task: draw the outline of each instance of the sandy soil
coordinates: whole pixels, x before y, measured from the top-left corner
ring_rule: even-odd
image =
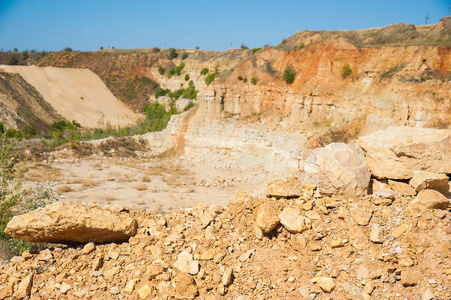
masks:
[[[104,128],[108,123],[114,126],[118,125],[123,126],[133,124],[139,116],[126,107],[110,92],[102,80],[94,73],[87,69],[75,69],[47,67],[43,68],[32,66],[6,66],[2,65],[0,70],[13,73],[18,73],[41,94],[47,102],[51,104],[54,109],[69,121],[75,120],[85,127],[100,127]]]
[[[224,205],[234,198],[239,190],[243,190],[252,195],[261,194],[262,187],[279,175],[269,175],[254,167],[245,167],[235,164],[221,153],[216,153],[208,157],[196,158],[177,157],[157,158],[84,158],[64,157],[47,162],[29,163],[25,186],[32,189],[38,183],[44,183],[48,180],[58,182],[56,187],[61,193],[65,202],[75,203],[95,201],[102,205],[110,205],[119,203],[125,206],[140,209],[145,209],[151,212],[162,212],[204,204],[214,203]]]

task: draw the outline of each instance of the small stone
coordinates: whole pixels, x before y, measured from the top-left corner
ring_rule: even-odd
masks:
[[[146,284],[144,284],[138,291],[138,295],[140,299],[145,299],[151,294],[151,290],[149,286]]]
[[[61,293],[66,294],[71,288],[71,286],[70,285],[65,283],[64,281],[60,286],[60,289]]]
[[[391,189],[392,189],[396,192],[400,193],[401,195],[414,196],[416,195],[416,193],[414,189],[409,185],[405,183],[392,180],[388,180],[388,183]]]
[[[174,263],[174,267],[178,269],[180,271],[185,273],[189,273],[190,269],[190,264],[193,260],[193,256],[189,253],[186,251],[182,251],[178,256],[178,258],[176,262]]]
[[[320,288],[324,291],[328,293],[332,292],[336,285],[335,284],[333,278],[327,277],[316,277],[312,279],[312,281],[317,283]]]
[[[293,283],[295,281],[295,277],[291,276],[290,276],[287,281],[291,283]]]
[[[405,224],[400,225],[394,228],[393,233],[392,231],[392,236],[395,238],[397,238],[404,234],[408,229],[409,229],[410,225],[405,223]]]
[[[428,288],[422,295],[422,300],[431,300],[435,298],[435,296],[433,292]]]
[[[216,250],[214,249],[210,249],[208,250],[201,255],[200,260],[209,260],[213,259],[216,254]]]
[[[219,295],[223,296],[224,294],[225,296],[226,290],[226,289],[224,285],[220,284],[217,290]]]
[[[361,207],[353,207],[350,212],[351,216],[356,222],[357,224],[361,226],[365,226],[368,225],[373,213],[371,210],[365,209]]]
[[[227,286],[231,284],[233,275],[232,267],[228,267],[224,272],[222,279],[222,284],[225,286]]]
[[[134,291],[136,284],[139,279],[132,279],[128,281],[124,290],[124,291],[128,293],[132,293]]]
[[[0,299],[4,299],[13,295],[14,291],[15,282],[16,281],[12,280],[5,286],[4,286],[2,290],[0,290]]]
[[[19,287],[16,291],[13,296],[14,299],[22,299],[28,296],[30,296],[33,282],[33,275],[28,275],[20,282]]]
[[[118,287],[115,286],[111,288],[110,291],[111,294],[116,295],[120,293],[120,292]]]
[[[33,257],[33,255],[29,252],[31,251],[27,250],[23,252],[22,255],[23,259],[26,260],[27,260]]]
[[[418,194],[409,204],[407,209],[409,213],[414,213],[421,212],[428,209],[443,209],[443,210],[448,208],[450,204],[450,200],[442,194],[434,190],[421,190]]]
[[[102,272],[100,271],[94,271],[92,272],[93,276],[98,277],[98,276],[102,276]]]
[[[112,259],[117,260],[117,259],[119,256],[119,252],[115,251],[112,248],[108,253],[108,257]]]
[[[87,244],[86,244],[83,249],[81,253],[85,255],[90,253],[95,250],[96,246],[95,247],[95,243],[91,242]]]
[[[286,198],[299,197],[301,194],[301,185],[300,181],[293,178],[289,180],[277,180],[273,181],[268,184],[263,188],[263,192],[269,197],[282,198]]]
[[[261,228],[256,225],[254,227],[254,231],[256,238],[260,240],[263,239],[264,235],[263,234],[263,230],[262,232]]]
[[[152,263],[151,265],[147,267],[145,274],[142,276],[148,280],[151,280],[155,278],[159,275],[163,273],[164,269],[163,266],[160,265],[155,263]]]
[[[194,275],[198,274],[199,270],[199,264],[197,260],[195,261],[193,261],[189,263],[189,274]]]
[[[248,250],[245,254],[244,252],[241,256],[240,254],[239,260],[243,262],[249,259],[251,255],[255,252],[255,249],[250,249],[252,250]]]
[[[301,215],[299,210],[291,207],[286,207],[279,216],[280,222],[286,229],[292,233],[301,233],[307,229],[306,225],[305,227],[304,217]]]
[[[352,284],[348,283],[344,283],[342,286],[343,289],[346,294],[348,300],[349,299],[362,299],[363,296],[360,288]]]
[[[343,247],[345,244],[343,239],[339,238],[340,239],[336,239],[331,242],[331,246],[332,248],[336,248]]]
[[[175,298],[178,299],[195,299],[198,294],[198,289],[195,280],[189,275],[185,273],[178,273],[173,279],[174,284],[175,282]]]
[[[94,271],[98,271],[103,265],[103,258],[101,257],[96,257],[98,258],[94,259],[92,269]]]
[[[379,224],[374,224],[374,223],[370,225],[371,230],[370,233],[370,240],[374,243],[383,243],[384,239],[383,229],[382,228]]]
[[[258,210],[257,214],[256,225],[262,230],[263,234],[266,234],[270,232],[280,223],[279,214],[274,206],[275,205],[267,204],[263,204]]]
[[[364,289],[363,288],[363,293],[365,293],[369,295],[371,295],[373,291],[375,288],[374,284],[370,281],[366,283]]]
[[[420,271],[403,270],[401,273],[401,281],[402,285],[406,287],[413,286],[417,285],[419,282],[423,280],[423,276]]]
[[[53,259],[53,255],[49,249],[44,249],[46,250],[41,251],[39,255],[37,257],[38,260],[43,261],[48,261],[52,259]]]

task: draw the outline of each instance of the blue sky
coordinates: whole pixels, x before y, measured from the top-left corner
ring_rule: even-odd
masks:
[[[120,48],[149,48],[153,47],[168,48],[193,48],[198,45],[200,49],[223,50],[230,48],[238,48],[244,43],[250,48],[278,44],[284,39],[299,31],[308,30],[350,30],[384,26],[400,22],[408,24],[424,25],[426,13],[430,17],[429,24],[436,23],[443,17],[448,15],[448,6],[451,0],[361,0],[357,1],[285,0],[231,0],[227,1],[211,0],[159,1],[151,0],[129,1],[108,0],[0,0],[0,49],[9,50],[17,47],[21,51],[27,49],[54,51],[69,47],[75,50],[96,51],[102,46]]]

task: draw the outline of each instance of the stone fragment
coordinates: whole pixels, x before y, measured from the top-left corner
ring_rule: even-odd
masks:
[[[305,225],[304,219],[305,217],[301,215],[300,211],[298,209],[291,207],[286,207],[279,216],[280,222],[286,229],[292,233],[301,233],[308,229]]]
[[[33,283],[33,275],[28,275],[20,282],[19,287],[15,292],[13,295],[13,299],[22,299],[28,296],[30,296]]]
[[[263,205],[259,207],[257,214],[256,225],[262,230],[263,234],[266,234],[270,232],[280,223],[279,214],[277,210],[274,206],[275,205],[267,204],[263,204]]]
[[[401,282],[403,286],[408,287],[417,285],[419,282],[423,280],[423,276],[421,272],[417,271],[407,270],[403,270],[401,273]]]
[[[60,290],[62,294],[66,294],[71,288],[71,286],[70,285],[65,283],[64,281],[60,286]]]
[[[273,181],[269,183],[263,188],[263,192],[269,197],[282,198],[288,198],[299,197],[301,194],[302,185],[301,185],[300,181],[295,178],[292,178],[288,180],[281,180],[281,179]]]
[[[14,217],[8,224],[5,232],[15,238],[28,242],[33,242],[37,243],[41,242],[60,243],[80,243],[95,242],[99,243],[112,242],[122,242],[127,240],[136,233],[137,227],[137,221],[127,213],[114,213],[108,210],[97,207],[78,205],[72,205],[61,202],[57,202],[46,207],[37,209],[26,214]]]
[[[51,251],[49,249],[45,249],[44,251],[43,249],[37,257],[38,260],[43,261],[48,261],[53,259],[53,255]]]
[[[86,244],[82,250],[82,254],[86,255],[90,253],[95,250],[96,247],[95,244],[96,243],[90,242]]]
[[[233,278],[233,274],[232,267],[229,267],[225,269],[222,279],[222,284],[225,286],[227,286],[231,284]]]
[[[423,292],[422,296],[422,300],[431,300],[435,298],[435,296],[433,292],[429,287],[428,289],[425,289],[427,290]]]
[[[110,293],[113,295],[118,295],[120,292],[119,288],[115,286],[110,289]]]
[[[151,290],[149,286],[146,284],[144,284],[138,291],[138,295],[140,299],[145,299],[151,294]]]
[[[195,281],[194,280],[191,276],[185,273],[178,273],[174,278],[173,280],[175,284],[175,298],[178,299],[195,299],[198,294],[198,288]]]
[[[416,191],[409,185],[405,183],[397,181],[392,180],[388,180],[388,183],[391,189],[398,193],[402,194],[400,195],[414,196],[416,195]]]
[[[422,171],[415,171],[413,176],[409,183],[417,192],[419,192],[426,189],[430,189],[435,190],[447,197],[449,196],[449,177],[445,174],[440,174]]]
[[[260,240],[263,239],[264,236],[263,233],[262,229],[255,224],[254,227],[254,231],[256,238]]]
[[[356,206],[353,206],[351,210],[350,211],[351,217],[355,220],[358,225],[364,226],[368,225],[373,213],[372,210],[371,210]]]
[[[161,265],[154,263],[153,263],[145,269],[147,270],[143,276],[143,277],[148,280],[151,280],[155,278],[159,275],[163,273],[164,269]]]
[[[382,243],[384,240],[384,235],[382,226],[378,225],[380,224],[374,224],[374,223],[370,225],[371,232],[370,230],[370,240],[374,243]]]
[[[363,293],[365,293],[369,295],[371,295],[374,289],[375,289],[375,285],[370,281],[368,281],[365,285],[364,290],[363,288]]]
[[[201,255],[200,260],[209,260],[213,259],[216,254],[216,250],[214,249],[210,249],[208,250]]]
[[[98,271],[103,265],[103,259],[102,257],[98,257],[94,259],[92,266],[92,270],[94,271]]]
[[[451,130],[443,130],[428,128],[418,128],[403,126],[405,127],[393,127],[365,136],[359,138],[358,142],[365,152],[367,165],[372,175],[377,178],[402,179],[411,179],[416,171],[421,170],[436,173],[443,173],[447,174],[451,173]]]
[[[249,259],[251,255],[255,253],[255,249],[250,249],[252,250],[249,250],[241,255],[240,254],[239,260],[243,262]]]
[[[370,173],[365,163],[365,159],[359,155],[356,151],[346,144],[342,143],[332,143],[323,148],[315,149],[310,153],[305,161],[304,167],[305,175],[304,179],[305,183],[317,185],[319,195],[333,196],[347,198],[355,198],[367,195],[370,178]]]
[[[434,190],[421,190],[418,194],[409,204],[407,210],[412,213],[421,212],[428,209],[447,209],[450,204],[450,200],[442,194]]]
[[[200,266],[199,265],[198,261],[191,261],[189,264],[189,272],[187,272],[191,275],[195,275],[198,274]]]
[[[10,280],[10,282],[3,287],[4,288],[0,290],[0,299],[4,299],[13,295],[14,292],[15,282],[14,280]]]
[[[29,252],[31,251],[27,250],[23,252],[22,255],[23,259],[26,260],[27,260],[33,257],[33,255]]]
[[[132,279],[128,281],[125,287],[124,291],[128,293],[132,293],[134,291],[136,284],[139,279]]]
[[[347,299],[359,300],[363,300],[364,299],[360,288],[352,284],[348,283],[344,283],[342,286],[343,289],[346,294]]]
[[[392,233],[392,236],[395,238],[397,238],[404,234],[408,229],[409,229],[410,225],[405,223],[405,224],[400,225],[395,227]]]
[[[185,250],[180,253],[177,260],[174,264],[174,267],[178,269],[180,271],[185,273],[189,273],[190,269],[190,264],[193,260],[193,256]]]
[[[333,278],[327,277],[316,277],[312,279],[312,282],[317,283],[320,288],[324,291],[328,293],[332,292],[336,285]]]
[[[331,244],[331,248],[336,248],[343,247],[345,244],[345,240],[344,240],[340,238],[332,240]]]

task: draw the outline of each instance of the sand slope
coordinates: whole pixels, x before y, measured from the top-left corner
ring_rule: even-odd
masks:
[[[102,80],[94,73],[87,69],[75,69],[47,67],[43,68],[32,66],[0,66],[0,70],[13,73],[18,73],[30,84],[34,86],[47,102],[51,104],[54,109],[69,121],[75,120],[85,127],[105,127],[108,122],[115,127],[118,123],[122,126],[134,123],[137,119],[138,115],[121,103],[108,89]]]

